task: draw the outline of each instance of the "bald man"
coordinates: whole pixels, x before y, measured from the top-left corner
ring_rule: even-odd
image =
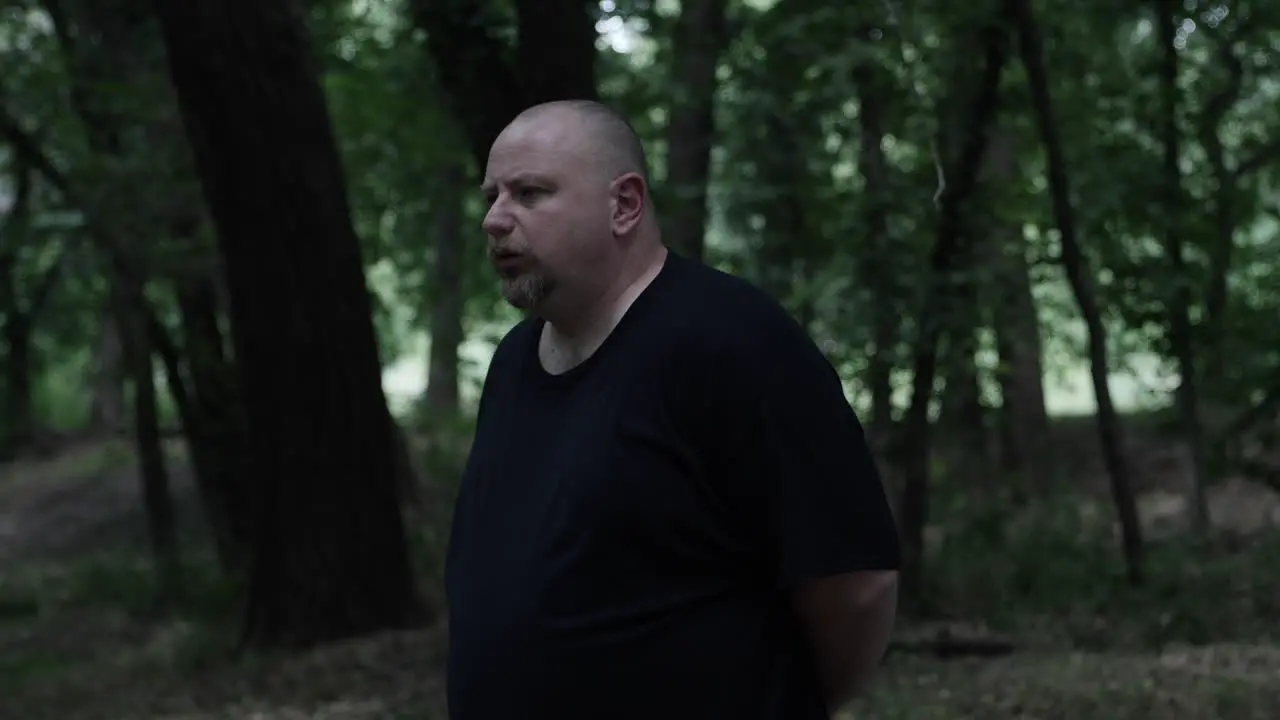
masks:
[[[895,528],[875,465],[835,371],[802,329],[776,302],[748,283],[681,257],[664,248],[650,197],[644,152],[627,123],[600,104],[575,101],[536,106],[513,121],[491,147],[483,186],[490,206],[482,224],[504,297],[529,315],[506,335],[495,352],[481,398],[476,435],[456,506],[445,578],[451,617],[448,687],[451,720],[825,720],[862,687],[884,651],[894,618],[899,551]]]

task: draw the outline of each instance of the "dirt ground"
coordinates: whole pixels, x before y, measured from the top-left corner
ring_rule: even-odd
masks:
[[[136,475],[120,447],[86,444],[48,461],[0,469],[0,720],[125,720],[148,718],[338,719],[342,720],[445,719],[442,684],[444,628],[367,638],[298,656],[228,662],[224,656],[235,628],[211,628],[187,622],[138,618],[119,610],[89,607],[56,610],[22,607],[22,598],[4,590],[19,577],[29,581],[35,569],[55,568],[95,552],[142,546]],[[904,653],[892,654],[873,692],[844,717],[864,720],[985,718],[1159,720],[1275,720],[1280,717],[1280,646],[1220,644],[1197,647],[1170,647],[1146,653],[1080,653],[1044,646],[989,660],[944,660]],[[192,517],[190,479],[175,449],[173,468],[181,513]]]

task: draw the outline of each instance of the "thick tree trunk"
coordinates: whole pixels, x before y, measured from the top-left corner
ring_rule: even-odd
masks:
[[[596,75],[599,4],[596,0],[514,0],[517,19],[517,42],[514,56],[526,105],[561,99],[593,99],[598,96]]]
[[[1143,552],[1142,535],[1126,459],[1123,452],[1120,422],[1111,397],[1108,381],[1110,375],[1105,329],[1092,284],[1088,262],[1076,238],[1074,216],[1064,154],[1061,145],[1044,62],[1044,49],[1030,0],[1008,0],[1010,14],[1018,29],[1022,62],[1027,73],[1035,119],[1047,157],[1050,192],[1054,217],[1061,237],[1062,264],[1087,329],[1090,369],[1097,407],[1097,423],[1100,442],[1120,523],[1125,562],[1130,581],[1138,584],[1143,579]]]
[[[708,214],[707,199],[708,180],[715,131],[714,112],[719,61],[727,42],[726,0],[687,0],[681,4],[681,13],[675,24],[669,86],[673,95],[668,115],[666,196],[670,206],[666,210],[665,236],[669,245],[683,255],[699,261],[703,259]]]
[[[303,646],[416,623],[420,616],[411,576],[396,487],[393,428],[381,385],[381,369],[358,239],[354,233],[336,143],[301,19],[289,0],[156,0],[174,85],[219,237],[230,295],[233,338],[247,432],[245,472],[259,505],[244,639],[249,646]]]
[[[458,122],[465,131],[472,155],[481,169],[485,166],[491,145],[503,129],[520,112],[538,103],[566,99],[598,99],[595,74],[598,4],[592,0],[517,0],[516,46],[510,46],[495,29],[502,27],[505,19],[484,4],[461,0],[409,0],[409,13],[416,27],[427,35],[426,46]]]

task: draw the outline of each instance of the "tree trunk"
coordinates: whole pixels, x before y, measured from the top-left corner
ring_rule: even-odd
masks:
[[[125,428],[125,407],[123,387],[122,346],[115,320],[108,313],[102,316],[93,347],[91,365],[89,430],[95,435],[119,435]]]
[[[883,260],[893,256],[889,231],[890,190],[888,164],[882,147],[885,134],[883,106],[889,91],[888,81],[878,62],[865,62],[854,70],[855,87],[858,95],[859,149],[859,170],[863,179],[863,205],[865,214],[866,250],[859,272],[874,299],[870,306],[874,314],[872,345],[866,376],[867,385],[871,394],[870,435],[879,450],[883,452],[892,432],[893,418],[892,393],[892,375],[900,328],[898,305],[900,295],[895,276]]]
[[[1030,489],[1032,484],[1044,486],[1034,478],[1052,474],[1054,449],[1049,437],[1049,421],[1045,401],[1042,341],[1026,255],[1026,242],[1019,227],[997,227],[993,235],[997,266],[997,297],[993,305],[999,362],[997,376],[1001,392],[1002,464],[1006,471],[1024,478],[1023,485]]]
[[[19,250],[28,239],[31,228],[33,178],[29,168],[20,166],[16,169],[17,179],[13,198],[0,235],[5,244],[0,250],[0,312],[3,316],[0,325],[0,336],[5,340],[3,360],[4,393],[6,414],[2,430],[4,435],[0,442],[6,456],[19,455],[28,445],[34,431],[31,342],[31,327],[20,300],[18,270]]]
[[[116,292],[117,297],[113,305],[121,326],[126,328],[125,358],[133,394],[134,423],[133,428],[139,466],[141,494],[146,516],[148,536],[161,592],[157,600],[163,606],[170,606],[180,591],[180,561],[173,498],[160,433],[152,352],[142,318],[132,317],[126,301]]]
[[[719,61],[727,42],[726,0],[685,0],[674,28],[671,72],[669,80],[672,96],[668,115],[666,196],[670,206],[666,211],[665,234],[669,245],[682,255],[699,261],[703,260],[707,221],[707,190],[715,128],[715,102]]]
[[[32,181],[28,169],[23,167],[12,206],[3,228],[4,247],[0,249],[0,310],[4,313],[0,325],[0,337],[5,341],[4,370],[8,439],[11,449],[18,451],[28,446],[36,434],[38,422],[34,410],[34,380],[37,374],[37,356],[32,337],[38,317],[57,283],[66,259],[65,250],[60,250],[51,263],[43,269],[19,268],[23,249],[33,241],[31,221],[31,199]],[[19,287],[19,275],[34,276],[34,280],[24,294]]]
[[[1184,200],[1180,163],[1180,132],[1178,126],[1178,51],[1175,45],[1175,23],[1180,16],[1176,0],[1155,0],[1155,20],[1162,49],[1160,65],[1161,125],[1160,132],[1163,148],[1163,164],[1164,206],[1161,210],[1162,238],[1174,286],[1168,296],[1168,342],[1178,368],[1179,384],[1175,393],[1183,438],[1189,447],[1192,460],[1187,504],[1191,528],[1196,535],[1204,536],[1209,531],[1210,521],[1206,489],[1207,461],[1204,450],[1204,433],[1201,424],[1193,331],[1190,318],[1193,276],[1185,261],[1183,244],[1179,233],[1183,224],[1180,219]]]
[[[1235,201],[1237,177],[1228,169],[1222,135],[1224,118],[1238,100],[1243,88],[1244,71],[1241,60],[1234,53],[1232,41],[1223,41],[1217,54],[1229,79],[1207,100],[1200,129],[1200,140],[1211,170],[1213,191],[1211,202],[1214,236],[1209,255],[1209,281],[1205,303],[1205,346],[1208,352],[1200,374],[1212,394],[1212,388],[1227,386],[1226,376],[1228,351],[1226,340],[1228,294],[1228,278],[1234,254],[1236,222]]]
[[[426,35],[426,46],[458,122],[465,131],[471,153],[480,168],[485,168],[490,146],[508,123],[531,105],[554,100],[599,98],[595,76],[598,4],[592,0],[517,0],[517,43],[513,49],[494,30],[503,26],[504,18],[483,4],[461,0],[409,0],[409,13],[414,25]]]
[[[559,99],[596,99],[598,95],[596,74],[599,7],[597,0],[514,0],[517,18],[518,38],[514,55],[526,106]]]
[[[35,434],[36,419],[34,414],[32,366],[33,362],[31,336],[32,329],[25,313],[15,312],[6,316],[3,323],[3,335],[6,346],[5,365],[6,421],[8,433],[7,443],[13,451],[19,452],[28,447]]]
[[[1008,223],[994,211],[987,214],[988,231],[983,246],[982,263],[992,269],[991,278],[995,293],[989,298],[999,360],[995,375],[1002,395],[999,416],[1001,465],[1006,474],[1013,477],[1019,490],[1030,492],[1033,484],[1045,490],[1044,478],[1053,474],[1053,445],[1049,440],[1049,423],[1044,390],[1043,349],[1027,254],[1027,246],[1020,225]],[[1020,181],[1018,162],[1019,155],[1012,130],[993,135],[983,175],[991,201],[988,207],[999,207],[1015,183]]]
[[[34,382],[39,370],[37,363],[39,358],[33,345],[32,338],[38,318],[60,277],[66,256],[62,250],[49,266],[36,274],[36,282],[30,290],[24,307],[15,307],[5,322],[4,332],[10,348],[8,369],[11,395],[10,417],[17,423],[23,444],[31,440],[37,431],[38,421],[34,408]]]
[[[952,289],[952,270],[963,240],[962,215],[967,199],[974,191],[991,127],[998,113],[1001,80],[1007,59],[1007,31],[998,19],[983,27],[983,62],[977,88],[963,129],[961,150],[951,172],[947,173],[947,186],[941,196],[936,240],[930,255],[927,284],[920,312],[921,325],[913,354],[913,373],[910,404],[905,415],[896,454],[905,476],[900,522],[902,527],[904,560],[903,595],[918,602],[928,600],[920,595],[924,549],[924,530],[928,520],[928,498],[930,478],[931,428],[929,413],[937,371],[938,349],[943,330],[939,317],[947,306]]]
[[[190,390],[189,405],[183,417],[198,493],[224,570],[235,574],[245,567],[253,533],[254,509],[241,467],[246,452],[240,398],[220,327],[216,281],[210,273],[192,278],[176,290]]]
[[[142,46],[140,30],[147,18],[138,10],[146,8],[140,3],[126,3],[121,7],[104,10],[101,5],[87,0],[43,0],[42,4],[51,19],[62,59],[70,75],[69,92],[71,103],[83,127],[90,150],[115,167],[123,166],[124,152],[121,139],[120,93],[104,92],[108,88],[130,87],[137,78],[138,48]],[[123,435],[127,427],[124,391],[126,374],[123,342],[116,312],[109,309],[103,315],[92,358],[90,432],[103,435]],[[112,190],[130,185],[122,177],[112,176],[108,185]],[[99,190],[89,202],[96,207],[109,207]]]
[[[979,213],[968,213],[962,224],[962,232],[966,237],[958,248],[951,270],[949,302],[936,321],[944,324],[941,335],[948,339],[941,349],[940,375],[944,382],[940,398],[937,424],[943,439],[936,449],[948,476],[959,479],[965,486],[978,485],[992,491],[986,409],[982,403],[979,370],[977,363],[978,331],[981,320],[978,273],[985,272],[976,262],[979,245],[986,242]]]
[[[1009,11],[1018,29],[1022,62],[1027,73],[1035,119],[1047,157],[1049,186],[1055,222],[1060,233],[1062,265],[1087,328],[1090,369],[1097,407],[1097,424],[1100,442],[1120,523],[1125,563],[1130,581],[1136,584],[1143,579],[1143,552],[1142,535],[1121,436],[1121,426],[1111,398],[1108,382],[1110,374],[1105,329],[1092,284],[1088,262],[1077,241],[1070,189],[1044,62],[1043,44],[1029,0],[1009,0]]]
[[[359,244],[351,223],[347,191],[329,115],[300,17],[289,0],[156,0],[172,77],[221,248],[231,302],[232,333],[246,425],[245,473],[259,507],[244,635],[247,646],[304,646],[412,624],[419,619],[397,494],[392,423],[381,386],[381,370]]]
[[[185,251],[185,271],[175,279],[186,338],[187,363],[178,357],[178,350],[139,289],[147,279],[138,268],[151,265],[143,261],[150,250],[145,243],[105,242],[103,249],[117,282],[129,291],[121,300],[126,312],[146,321],[145,333],[162,362],[185,431],[202,510],[224,570],[240,570],[248,534],[231,526],[249,515],[234,508],[235,483],[244,481],[233,465],[244,454],[241,446],[218,435],[224,425],[239,425],[234,408],[219,407],[236,401],[233,381],[210,383],[208,367],[213,363],[219,380],[228,378],[231,370],[215,368],[225,355],[215,309],[192,338],[190,297],[202,293],[220,272],[217,256],[199,240],[199,229],[204,220],[197,195],[185,180],[194,174],[190,157],[176,129],[178,112],[161,60],[161,43],[158,28],[144,1],[136,0],[105,10],[89,0],[43,0],[54,22],[66,64],[73,69],[72,100],[86,130],[90,147],[110,162],[113,192],[149,196],[145,215],[134,206],[122,220],[111,214],[111,227],[96,232],[173,244]],[[104,391],[95,395],[95,417],[106,424],[119,390],[120,329],[114,326],[116,313],[108,313],[103,329],[101,361],[97,381]],[[159,100],[145,109],[121,103],[118,97],[131,90]],[[94,206],[111,207],[111,197],[94,197]],[[140,168],[139,155],[146,153],[145,173],[128,168]],[[145,146],[121,138],[148,138]],[[199,332],[215,336],[201,346]]]
[[[452,163],[441,170],[438,186],[440,190],[432,205],[435,254],[430,298],[430,341],[427,382],[423,403],[426,417],[433,423],[456,418],[459,413],[459,348],[464,338],[463,320],[465,297],[463,284],[464,228],[465,199],[463,195],[467,173],[463,163]]]
[[[762,175],[776,179],[778,189],[774,197],[760,208],[765,224],[759,248],[755,254],[756,274],[761,288],[795,312],[797,273],[805,261],[805,249],[802,239],[810,236],[801,197],[812,182],[804,163],[802,136],[782,113],[770,112],[765,121],[768,134],[775,139],[775,151],[761,161]]]

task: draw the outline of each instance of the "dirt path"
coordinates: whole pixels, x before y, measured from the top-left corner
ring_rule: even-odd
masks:
[[[97,442],[78,445],[52,459],[11,463],[0,466],[0,573],[30,564],[74,560],[101,553],[142,546],[146,539],[137,472],[126,448],[119,443]],[[190,471],[181,460],[179,447],[170,452],[169,472],[179,525],[191,534],[199,526]]]

